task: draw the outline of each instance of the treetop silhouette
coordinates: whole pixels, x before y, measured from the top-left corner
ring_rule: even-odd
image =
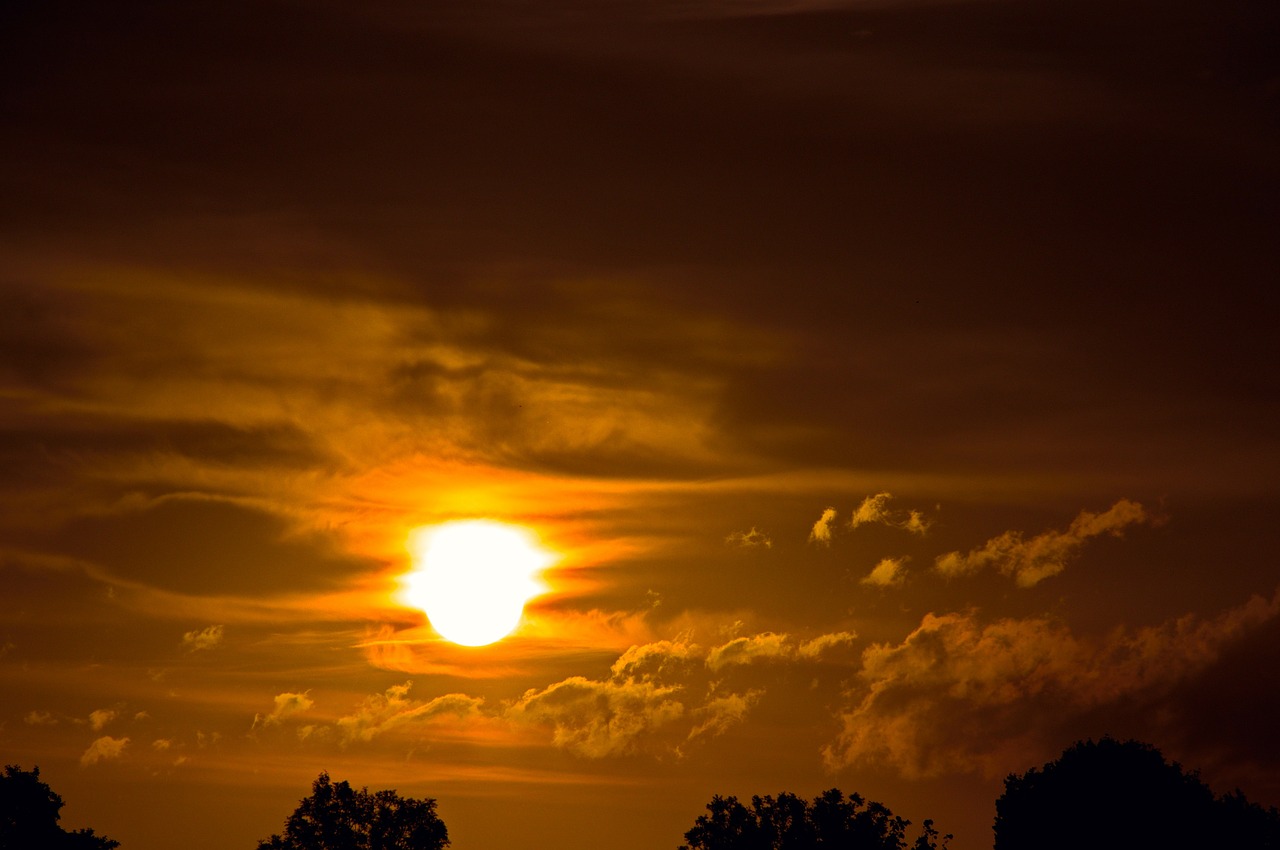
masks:
[[[312,794],[301,801],[293,814],[287,818],[283,835],[275,834],[259,842],[257,850],[441,850],[450,844],[445,825],[436,814],[436,800],[401,797],[393,789],[370,793],[365,787],[355,791],[346,781],[332,782],[327,772],[322,772],[312,785]]]
[[[0,850],[111,850],[119,846],[119,842],[96,834],[91,828],[67,832],[59,825],[60,811],[64,804],[62,798],[40,779],[39,766],[28,772],[15,765],[6,765],[0,780]]]
[[[1252,850],[1280,850],[1280,812],[1249,803],[1239,791],[1217,798],[1196,772],[1186,773],[1177,762],[1168,763],[1159,750],[1146,743],[1106,738],[1077,742],[1056,760],[1005,779],[1005,791],[996,803],[995,850],[1077,850],[1082,847],[1103,850],[1158,848],[1162,850],[1198,850],[1217,847],[1237,847]]]
[[[847,797],[838,789],[833,788],[808,801],[786,792],[775,797],[753,796],[747,806],[734,797],[714,796],[707,806],[707,814],[699,815],[693,828],[684,834],[687,842],[679,850],[818,850],[822,848],[845,850],[906,850],[906,830],[911,822],[895,815],[879,802],[869,802],[856,793]],[[921,834],[912,846],[913,850],[936,850],[947,847],[950,835],[940,837],[931,820],[925,820]]]

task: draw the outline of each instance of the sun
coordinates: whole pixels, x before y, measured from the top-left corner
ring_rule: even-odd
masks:
[[[417,530],[412,534],[408,545],[416,568],[404,578],[404,600],[424,611],[433,628],[448,641],[465,646],[481,646],[493,643],[513,632],[519,624],[527,601],[546,590],[536,576],[553,561],[529,529],[488,519],[453,521]]]

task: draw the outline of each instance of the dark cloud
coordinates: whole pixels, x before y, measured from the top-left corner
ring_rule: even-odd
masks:
[[[199,594],[291,593],[335,587],[370,570],[368,561],[342,553],[334,539],[322,534],[293,532],[285,520],[266,512],[213,499],[173,497],[132,510],[73,520],[41,540],[48,549],[96,563],[121,579],[168,590]]]

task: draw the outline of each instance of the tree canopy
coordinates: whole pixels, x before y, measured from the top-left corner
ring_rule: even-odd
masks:
[[[1164,850],[1202,850],[1207,847],[1237,847],[1252,850],[1280,850],[1280,812],[1248,802],[1239,791],[1217,798],[1196,772],[1186,773],[1178,763],[1168,763],[1157,749],[1146,743],[1108,738],[1077,742],[1056,760],[1005,779],[1005,791],[996,803],[995,850],[1077,850],[1082,847],[1111,850],[1158,847]]]
[[[776,796],[753,796],[747,806],[734,797],[714,796],[707,806],[707,814],[698,816],[692,829],[685,833],[686,843],[679,850],[819,850],[825,848],[844,850],[906,850],[906,830],[911,822],[895,815],[881,803],[867,801],[857,793],[846,796],[838,789],[833,788],[808,801],[788,792]],[[951,835],[940,836],[930,820],[925,820],[921,833],[912,846],[913,850],[935,850],[946,847]]]
[[[400,797],[393,789],[371,793],[366,789],[355,790],[346,781],[332,782],[328,774],[323,771],[312,785],[312,794],[302,800],[286,821],[283,835],[275,834],[259,842],[257,850],[440,850],[450,844],[446,827],[437,815],[435,800]]]
[[[27,772],[15,765],[6,765],[0,780],[0,850],[112,850],[120,845],[118,841],[96,835],[92,829],[82,829],[71,832],[64,831],[59,824],[63,799],[41,780],[38,766]]]

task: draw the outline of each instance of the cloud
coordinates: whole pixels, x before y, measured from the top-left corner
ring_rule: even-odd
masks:
[[[1280,613],[1279,592],[1269,601],[1258,597],[1212,620],[1188,615],[1153,627],[1117,631],[1102,639],[1082,638],[1050,616],[982,622],[976,613],[928,614],[900,644],[876,644],[864,650],[858,684],[848,692],[849,705],[838,715],[843,729],[823,753],[832,768],[883,764],[911,778],[977,771],[993,776],[1045,749],[1044,742],[1060,739],[1062,726],[1098,708],[1136,699],[1157,701],[1176,685],[1212,665],[1225,646]]]
[[[793,657],[797,651],[795,643],[785,634],[768,632],[748,637],[736,638],[723,645],[710,649],[706,658],[706,664],[713,671],[718,671],[728,666],[747,664],[760,660],[783,659]]]
[[[857,639],[856,633],[843,631],[821,635],[799,645],[797,652],[801,658],[818,658],[834,650],[847,647]]]
[[[926,534],[932,522],[924,517],[922,512],[913,509],[908,511],[908,517],[904,520],[900,521],[899,527],[911,533],[922,536]]]
[[[695,712],[695,717],[698,722],[687,736],[690,741],[704,736],[713,737],[720,735],[744,720],[752,707],[758,702],[765,692],[760,689],[752,689],[742,693],[733,693],[711,699]]]
[[[113,710],[101,709],[90,712],[89,718],[90,727],[95,731],[100,731],[117,717],[117,712]]]
[[[885,522],[887,518],[887,504],[892,495],[886,491],[866,497],[853,514],[850,525],[855,528],[864,524],[878,522]]]
[[[860,580],[861,584],[885,588],[902,586],[905,581],[905,564],[909,558],[884,558],[875,566],[869,574]]]
[[[825,545],[829,545],[832,535],[832,526],[836,517],[836,510],[832,507],[827,507],[823,512],[821,516],[813,526],[809,537],[809,541],[819,543]]]
[[[821,659],[856,640],[852,631],[821,635],[802,643],[784,634],[765,632],[705,648],[684,638],[633,646],[620,655],[603,680],[575,676],[541,689],[531,689],[507,709],[506,718],[514,724],[549,727],[553,744],[585,758],[602,758],[647,752],[685,756],[689,744],[720,735],[743,722],[766,693],[767,679],[759,675],[776,667],[758,662],[826,663]],[[736,678],[754,669],[751,686],[727,687],[730,670]]]
[[[725,544],[742,548],[772,548],[772,539],[752,526],[748,532],[733,532],[725,538]]]
[[[682,681],[688,678],[692,670],[703,663],[702,649],[696,645],[684,640],[664,640],[647,644],[631,646],[611,665],[611,676],[617,680],[635,679],[647,681]]]
[[[172,740],[168,739],[156,739],[151,744],[152,748],[157,751],[168,751],[172,746]]]
[[[94,764],[100,761],[119,758],[130,741],[128,737],[117,739],[107,735],[95,740],[83,754],[80,759],[80,765],[85,766]]]
[[[871,496],[867,496],[853,513],[850,526],[854,528],[871,523],[883,524],[923,536],[932,523],[918,510],[898,511],[890,511],[887,504],[893,497],[891,493],[883,491]]]
[[[42,725],[55,725],[59,722],[50,712],[38,710],[31,710],[24,718],[24,723],[35,726]]]
[[[368,741],[393,729],[412,724],[429,722],[444,717],[466,718],[479,715],[484,699],[459,693],[446,694],[426,701],[413,700],[407,696],[412,687],[412,680],[390,687],[383,693],[367,697],[354,713],[338,719],[336,723],[344,741]]]
[[[1120,537],[1126,526],[1148,521],[1151,517],[1141,504],[1122,498],[1105,512],[1097,514],[1082,510],[1066,531],[1048,531],[1026,540],[1019,531],[1009,531],[987,541],[985,545],[966,554],[954,551],[938,557],[935,562],[936,571],[949,578],[970,575],[990,567],[1013,579],[1019,587],[1031,587],[1043,580],[1061,573],[1086,540],[1104,534]]]
[[[292,715],[308,710],[314,706],[314,702],[309,696],[309,691],[301,693],[286,692],[278,695],[274,698],[274,708],[268,715],[256,714],[251,728],[256,729],[276,725]]]
[[[540,690],[528,690],[509,710],[508,717],[518,721],[550,725],[553,743],[581,756],[592,758],[629,754],[638,750],[641,740],[679,720],[685,714],[685,706],[678,696],[681,689],[677,686],[664,686],[652,681],[630,679],[597,681],[575,676]]]
[[[224,636],[224,625],[212,625],[204,629],[186,632],[183,636],[182,643],[187,650],[191,652],[211,649],[221,644]]]

